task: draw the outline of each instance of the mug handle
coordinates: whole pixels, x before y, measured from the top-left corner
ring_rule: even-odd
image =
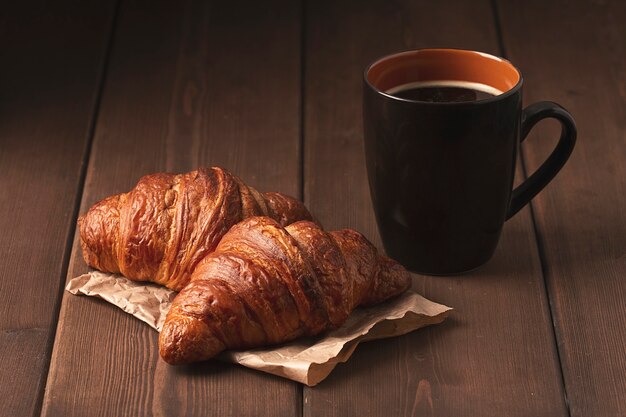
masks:
[[[576,143],[577,131],[575,123],[570,113],[557,103],[544,101],[532,104],[522,111],[520,143],[524,141],[531,129],[540,121],[546,118],[555,118],[561,123],[561,134],[557,146],[548,158],[535,172],[513,191],[506,219],[508,220],[526,205],[533,198],[553,179],[563,166],[571,154]]]

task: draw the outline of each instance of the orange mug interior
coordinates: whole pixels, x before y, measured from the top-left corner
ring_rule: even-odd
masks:
[[[370,85],[382,92],[388,92],[396,87],[417,82],[442,81],[457,81],[481,84],[492,87],[501,93],[505,93],[515,87],[521,81],[521,76],[518,70],[508,61],[498,57],[481,52],[453,49],[420,49],[422,50],[407,51],[387,56],[373,63],[366,72],[366,78]]]

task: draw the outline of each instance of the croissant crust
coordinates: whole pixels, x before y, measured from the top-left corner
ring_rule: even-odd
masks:
[[[290,341],[301,336],[314,336],[327,329],[340,326],[356,306],[376,304],[398,295],[410,286],[410,274],[394,261],[377,253],[377,249],[359,233],[352,230],[325,232],[311,221],[300,221],[285,227],[268,217],[252,217],[234,226],[223,238],[214,252],[205,257],[197,266],[188,285],[175,297],[159,338],[160,355],[169,363],[177,364],[209,359],[225,349],[239,349],[257,347]]]
[[[160,173],[144,176],[130,192],[109,197],[97,203],[85,214],[78,219],[83,257],[90,266],[105,272],[120,273],[133,280],[154,282],[178,291],[187,284],[192,273],[200,261],[215,249],[222,236],[234,225],[244,219],[254,216],[269,216],[284,226],[299,220],[312,220],[311,215],[301,202],[280,193],[261,193],[243,183],[239,178],[220,168],[201,168],[185,174]]]

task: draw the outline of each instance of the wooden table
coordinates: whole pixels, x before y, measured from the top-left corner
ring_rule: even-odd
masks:
[[[626,1],[402,1],[277,1],[240,4],[212,1],[32,1],[4,3],[0,27],[0,355],[0,416],[557,416],[626,416]],[[483,269],[458,277],[414,276],[414,288],[429,298],[457,309],[444,324],[401,337],[363,344],[347,364],[340,365],[326,381],[313,388],[215,360],[188,368],[169,367],[158,356],[156,331],[104,302],[63,292],[66,280],[87,271],[76,238],[76,216],[104,196],[129,190],[143,174],[160,171],[184,172],[199,166],[221,165],[259,189],[280,191],[301,197],[327,228],[355,227],[380,246],[366,181],[361,130],[361,80],[363,67],[378,56],[399,50],[432,46],[446,46],[481,50],[510,58],[525,73],[525,103],[547,99],[559,102],[571,111],[579,124],[579,141],[570,162],[542,194],[506,225],[497,253]],[[545,121],[522,146],[518,181],[534,170],[553,147],[558,133],[555,125]]]

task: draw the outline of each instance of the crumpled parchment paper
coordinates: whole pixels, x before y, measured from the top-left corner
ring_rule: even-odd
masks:
[[[301,339],[281,345],[243,351],[226,351],[218,358],[248,367],[284,377],[313,387],[326,378],[338,363],[347,361],[360,342],[401,335],[428,325],[440,323],[446,318],[451,308],[432,302],[412,291],[408,291],[397,298],[373,307],[356,309],[341,327],[311,339]],[[129,280],[122,276],[93,271],[70,280],[66,288],[69,293],[100,297],[146,323],[158,331],[161,329],[172,301],[177,293],[162,286]]]

